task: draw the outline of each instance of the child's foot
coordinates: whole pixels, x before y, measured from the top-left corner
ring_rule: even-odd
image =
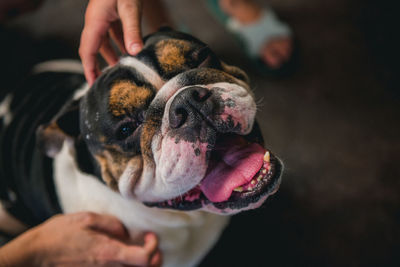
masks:
[[[293,47],[292,33],[289,27],[278,19],[274,12],[270,9],[265,10],[258,6],[255,2],[248,0],[219,0],[220,8],[230,16],[227,21],[227,27],[233,32],[238,35],[243,42],[248,53],[251,57],[260,59],[271,69],[278,69],[291,58]]]

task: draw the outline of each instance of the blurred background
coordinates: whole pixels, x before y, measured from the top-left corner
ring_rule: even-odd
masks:
[[[279,16],[290,24],[298,41],[299,59],[296,71],[289,77],[278,79],[259,74],[230,34],[215,19],[206,8],[205,0],[166,0],[166,4],[176,25],[207,43],[226,62],[243,68],[250,76],[259,107],[258,119],[264,134],[266,145],[283,160],[285,167],[281,187],[277,194],[269,198],[262,208],[234,216],[220,241],[200,266],[400,266],[400,110],[398,16],[395,1],[351,0],[281,0],[259,1],[273,7]],[[86,2],[82,0],[47,0],[35,11],[12,20],[0,26],[0,43],[2,59],[0,73],[3,86],[14,86],[34,63],[51,58],[76,57]]]

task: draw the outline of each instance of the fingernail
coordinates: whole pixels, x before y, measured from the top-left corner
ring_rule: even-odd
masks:
[[[131,45],[130,48],[130,53],[133,55],[135,55],[140,52],[141,48],[142,48],[140,44],[136,43],[135,43]]]

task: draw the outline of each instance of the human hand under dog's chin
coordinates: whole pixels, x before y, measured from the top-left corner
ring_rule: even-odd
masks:
[[[154,234],[149,233],[144,236],[144,246],[128,245],[129,237],[123,225],[114,217],[107,215],[101,215],[93,213],[82,212],[73,214],[55,216],[44,223],[26,232],[0,249],[0,265],[3,266],[148,266],[155,267],[161,265],[161,254],[158,248],[158,242],[157,238]]]

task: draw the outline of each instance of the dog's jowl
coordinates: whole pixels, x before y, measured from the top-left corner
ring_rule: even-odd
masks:
[[[282,164],[270,151],[264,148],[262,136],[255,119],[256,107],[246,74],[238,68],[225,64],[203,43],[191,36],[167,29],[144,38],[144,50],[134,57],[124,56],[116,66],[106,68],[90,89],[84,82],[82,73],[72,73],[70,68],[56,72],[50,67],[30,77],[20,90],[5,95],[0,107],[2,133],[1,146],[1,196],[0,231],[16,234],[26,226],[34,226],[58,212],[73,212],[86,210],[115,215],[125,224],[133,240],[139,242],[143,232],[152,231],[159,235],[165,266],[195,266],[216,242],[228,220],[228,215],[259,207],[279,186]],[[4,220],[20,220],[12,230],[3,225]]]

